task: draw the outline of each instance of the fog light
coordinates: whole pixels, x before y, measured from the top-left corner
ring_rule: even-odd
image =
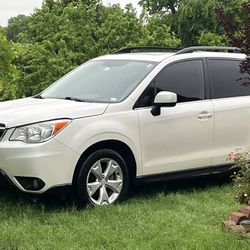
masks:
[[[22,187],[26,190],[34,191],[38,191],[42,189],[45,185],[45,184],[41,179],[34,177],[15,177],[16,179]]]
[[[39,188],[39,184],[37,179],[34,179],[33,182],[33,186],[35,189]]]

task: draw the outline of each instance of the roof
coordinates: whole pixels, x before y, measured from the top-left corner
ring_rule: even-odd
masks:
[[[245,54],[239,53],[218,52],[217,52],[195,51],[197,52],[180,54],[172,53],[156,52],[132,53],[116,54],[112,54],[99,57],[98,57],[93,60],[140,60],[145,61],[160,62],[170,57],[174,57],[180,59],[196,58],[199,57],[206,58],[208,57],[225,58],[243,59],[247,56]]]
[[[169,57],[174,55],[175,53],[154,52],[153,52],[144,52],[140,53],[132,53],[116,54],[112,54],[99,57],[95,58],[95,60],[115,60],[119,59],[120,60],[140,60],[145,61],[160,62],[165,59]]]
[[[113,54],[97,58],[96,60],[140,60],[156,62],[160,62],[170,57],[174,60],[177,59],[199,58],[210,57],[223,57],[229,58],[244,59],[245,55],[240,53],[241,49],[236,47],[214,46],[196,46],[184,48],[174,48],[154,46],[135,46],[123,48],[113,53]]]

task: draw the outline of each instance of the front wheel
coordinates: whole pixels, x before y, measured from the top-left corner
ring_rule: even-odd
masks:
[[[77,200],[80,207],[84,206],[88,203],[95,205],[108,205],[117,203],[123,200],[127,194],[128,190],[129,182],[129,176],[127,166],[123,158],[120,154],[113,150],[109,149],[103,149],[97,151],[93,153],[86,159],[81,168],[79,174],[77,181],[77,185],[76,189],[77,193]]]

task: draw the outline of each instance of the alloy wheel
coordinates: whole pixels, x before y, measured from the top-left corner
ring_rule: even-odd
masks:
[[[90,201],[95,205],[108,205],[114,203],[118,198],[121,192],[123,185],[123,175],[122,170],[120,166],[117,162],[112,159],[108,158],[103,158],[94,163],[90,169],[88,173],[86,181],[87,191]]]

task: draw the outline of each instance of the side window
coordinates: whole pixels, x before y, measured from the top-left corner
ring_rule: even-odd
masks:
[[[141,107],[146,107],[153,106],[155,94],[156,89],[155,88],[155,79],[154,81],[150,83],[146,89],[144,91],[140,97],[137,101],[135,105],[136,108]]]
[[[157,93],[161,91],[169,91],[173,92],[177,94],[177,102],[184,102],[200,100],[204,99],[204,86],[203,67],[202,60],[193,60],[191,61],[185,61],[174,64],[165,68],[160,74],[157,80],[156,85]]]
[[[214,59],[209,61],[211,77],[213,85],[213,98],[222,98],[240,96],[245,96],[250,95],[250,86],[245,82],[250,82],[248,74],[240,74],[240,65],[241,61],[236,60]]]
[[[177,93],[177,102],[184,102],[200,100],[204,99],[204,82],[203,67],[202,60],[192,60],[188,61],[179,62],[169,66],[166,66],[158,75],[154,80],[145,90],[137,102],[135,107],[144,107],[153,105],[154,98],[157,93],[161,91],[171,91]]]

